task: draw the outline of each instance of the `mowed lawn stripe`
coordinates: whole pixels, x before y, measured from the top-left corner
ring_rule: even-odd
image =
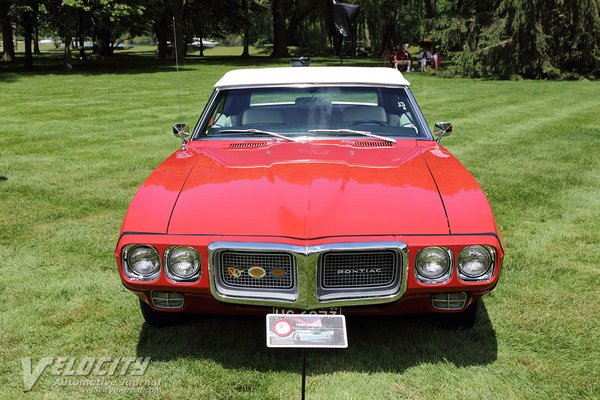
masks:
[[[144,379],[161,379],[160,393],[146,396],[152,399],[295,399],[300,396],[301,352],[265,349],[262,318],[200,317],[183,326],[159,331],[143,325],[135,297],[121,287],[112,254],[122,218],[137,187],[158,164],[179,146],[169,127],[180,119],[176,80],[181,79],[182,119],[193,127],[217,79],[236,65],[235,59],[225,59],[222,66],[209,58],[194,59],[177,74],[171,66],[149,65],[129,73],[112,73],[114,69],[68,74],[15,73],[0,85],[0,177],[0,228],[0,323],[3,328],[0,342],[0,398],[23,398],[21,357],[70,356],[148,356],[153,358]],[[308,355],[308,398],[320,399],[599,398],[599,270],[595,255],[600,244],[600,176],[600,154],[598,82],[502,82],[439,78],[417,73],[407,76],[429,123],[446,119],[454,122],[455,134],[441,141],[471,170],[488,195],[506,241],[507,256],[498,289],[486,299],[475,331],[445,331],[430,317],[349,319],[350,348],[343,351],[311,351]],[[44,374],[30,395],[34,398],[105,398],[76,387],[57,387],[53,375]],[[252,59],[243,65],[263,67],[275,65],[269,60]],[[126,392],[114,398],[139,398]]]

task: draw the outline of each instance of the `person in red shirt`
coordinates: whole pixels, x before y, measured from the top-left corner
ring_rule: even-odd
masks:
[[[409,53],[408,54],[408,49],[409,45],[405,43],[401,49],[396,49],[393,54],[392,60],[393,64],[396,69],[401,70],[402,66],[406,68],[406,72],[411,72],[412,64],[412,59]]]

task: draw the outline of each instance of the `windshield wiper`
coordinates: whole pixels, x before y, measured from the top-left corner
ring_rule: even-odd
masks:
[[[297,141],[293,139],[283,135],[273,132],[256,129],[227,129],[223,130],[220,130],[219,133],[234,133],[257,134],[264,134],[272,136],[288,141],[296,142]]]
[[[391,138],[378,135],[372,133],[367,131],[363,131],[348,129],[314,129],[307,131],[310,133],[341,133],[354,134],[366,136],[382,140],[388,142],[392,143],[396,143],[396,140]]]

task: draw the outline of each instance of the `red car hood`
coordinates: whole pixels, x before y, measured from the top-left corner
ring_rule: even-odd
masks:
[[[314,142],[291,143],[266,141],[257,147],[246,147],[238,142],[233,148],[228,141],[208,141],[189,149],[190,158],[195,159],[173,207],[167,230],[169,234],[247,235],[280,236],[298,238],[315,238],[333,236],[405,234],[449,234],[449,227],[445,211],[435,183],[415,140],[402,140],[390,147],[360,147],[356,141]]]

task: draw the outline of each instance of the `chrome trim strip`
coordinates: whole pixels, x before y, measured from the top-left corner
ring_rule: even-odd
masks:
[[[216,299],[227,303],[269,306],[285,306],[301,309],[312,309],[326,307],[378,304],[393,302],[400,299],[406,291],[407,285],[408,263],[408,245],[400,241],[370,242],[339,243],[302,246],[265,242],[261,243],[251,242],[224,242],[219,241],[208,244],[208,264],[211,293]],[[362,291],[345,288],[334,293],[324,293],[318,289],[318,259],[321,254],[333,251],[376,250],[391,250],[397,253],[400,260],[398,275],[399,279],[392,287],[377,291]],[[230,250],[235,251],[246,251],[285,252],[294,256],[296,264],[296,277],[293,297],[289,293],[277,294],[283,292],[275,290],[259,291],[269,296],[248,295],[249,290],[241,290],[235,291],[225,290],[219,283],[216,268],[218,257],[221,252]]]

